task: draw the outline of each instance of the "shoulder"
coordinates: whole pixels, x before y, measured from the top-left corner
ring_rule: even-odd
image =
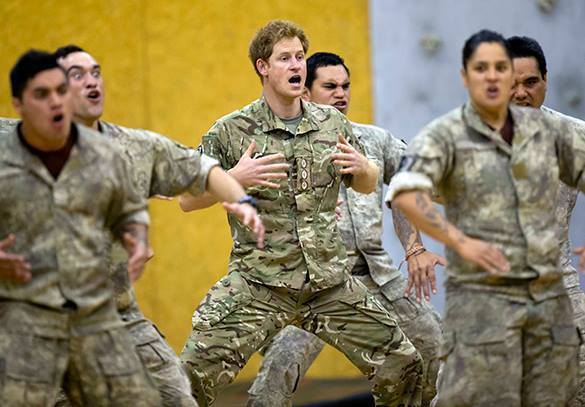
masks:
[[[585,129],[585,121],[575,117],[567,115],[552,109],[545,106],[542,106],[540,110],[542,111],[545,117],[554,122],[554,121],[565,122],[569,125],[574,128],[581,129],[581,130]]]
[[[258,99],[243,107],[225,115],[216,120],[216,125],[227,125],[234,124],[240,121],[244,121],[257,120],[260,118],[263,111],[263,105],[261,99]]]
[[[303,102],[303,107],[307,110],[307,115],[313,119],[317,122],[324,122],[332,120],[337,121],[341,123],[349,125],[349,121],[344,114],[335,108],[331,106],[318,104],[311,102]]]
[[[79,124],[73,124],[76,126],[78,134],[78,141],[81,148],[99,155],[101,157],[105,158],[121,156],[121,150],[119,145],[95,130]]]

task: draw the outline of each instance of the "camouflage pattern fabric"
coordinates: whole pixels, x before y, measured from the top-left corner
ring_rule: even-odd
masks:
[[[585,294],[580,286],[577,270],[572,266],[571,257],[571,250],[569,236],[569,226],[573,209],[576,203],[578,191],[561,183],[557,194],[556,219],[559,226],[560,268],[563,275],[563,280],[573,307],[574,324],[580,329],[582,334],[585,333]],[[579,356],[579,374],[578,389],[575,397],[568,405],[571,407],[576,407],[585,406],[585,346],[581,346]],[[562,120],[567,120],[571,126],[575,126],[585,128],[585,123],[581,120],[565,115],[544,106],[540,109],[553,119]],[[580,131],[585,134],[585,131]]]
[[[255,407],[289,405],[299,382],[325,345],[317,336],[291,325],[285,328],[275,336],[268,346],[258,374],[249,392],[250,398],[248,405]],[[425,369],[423,380],[423,390],[422,405],[427,406],[436,394],[436,383],[438,368],[438,353],[442,334],[439,314],[426,302],[419,303],[403,296],[407,281],[401,276],[381,287],[376,284],[369,275],[352,276],[363,283],[370,292],[388,312],[422,356]]]
[[[443,322],[445,329],[445,342],[441,352],[441,357],[445,364],[439,379],[437,407],[518,406],[565,406],[574,389],[578,365],[577,358],[580,338],[572,322],[572,312],[570,300],[567,295],[538,302],[527,298],[525,302],[515,301],[496,293],[462,289],[447,292],[445,316]]]
[[[558,228],[555,213],[559,179],[571,186],[585,189],[585,136],[569,129],[567,123],[549,120],[540,110],[511,105],[510,109],[514,122],[514,148],[507,144],[498,133],[484,124],[469,103],[430,123],[410,144],[401,171],[392,179],[387,197],[388,201],[399,191],[407,189],[429,189],[435,186],[444,200],[447,219],[468,236],[490,242],[500,249],[510,263],[511,271],[494,277],[481,268],[465,261],[451,249],[447,249],[447,284],[492,291],[513,297],[525,298],[526,290],[536,301],[567,295],[558,266],[559,255]]]
[[[25,407],[44,407],[53,406],[58,391],[63,384],[72,406],[131,406],[160,407],[160,397],[132,347],[127,331],[122,326],[83,335],[58,336],[45,334],[28,316],[32,315],[50,325],[82,323],[85,318],[77,313],[52,310],[22,301],[0,301],[0,404],[4,406]],[[113,301],[106,310],[112,315],[116,315]]]
[[[214,402],[216,388],[232,381],[251,355],[281,329],[292,323],[315,334],[339,349],[372,380],[375,396],[382,405],[420,405],[422,364],[419,355],[394,322],[375,300],[347,274],[347,259],[342,240],[337,230],[334,211],[341,181],[351,185],[351,176],[342,176],[330,160],[340,134],[359,151],[363,152],[362,146],[354,136],[345,116],[331,107],[302,102],[303,115],[295,134],[290,133],[282,121],[273,114],[263,98],[219,120],[203,138],[201,147],[204,153],[219,160],[224,170],[234,167],[252,141],[256,142],[255,157],[281,152],[291,167],[288,179],[280,180],[279,190],[256,185],[247,189],[247,193],[255,197],[266,229],[265,248],[258,250],[253,234],[233,217],[229,218],[234,242],[229,265],[230,273],[210,290],[193,317],[193,330],[180,357],[191,377],[200,378],[201,388],[193,388],[200,404]]]
[[[315,293],[309,284],[300,290],[296,290],[259,284],[245,279],[242,273],[232,272],[214,285],[200,304],[193,317],[193,329],[182,353],[181,358],[190,376],[194,376],[203,386],[192,390],[200,405],[210,405],[214,402],[217,388],[231,383],[250,356],[286,325],[293,324],[319,338],[342,352],[372,383],[372,391],[377,405],[390,406],[420,406],[422,387],[422,363],[419,354],[379,303],[360,282],[350,277],[343,284]]]
[[[32,280],[24,285],[0,280],[0,298],[26,301],[50,308],[60,310],[68,300],[80,311],[86,314],[113,298],[108,279],[108,260],[112,237],[122,225],[132,222],[147,224],[146,202],[131,185],[127,169],[118,151],[95,132],[85,127],[73,125],[79,136],[67,162],[56,181],[39,159],[31,154],[20,141],[15,127],[0,138],[0,236],[4,238],[11,233],[16,234],[16,241],[10,252],[22,254],[31,264]],[[112,323],[119,324],[117,316],[112,313]]]
[[[347,258],[342,241],[336,229],[335,208],[340,184],[342,180],[348,185],[351,181],[351,175],[342,176],[331,160],[331,154],[337,151],[336,145],[339,135],[343,135],[357,150],[363,153],[363,148],[353,135],[350,124],[343,114],[332,107],[302,101],[303,116],[295,135],[290,133],[282,121],[273,114],[263,98],[218,120],[203,138],[201,147],[204,153],[218,160],[223,168],[227,170],[235,166],[252,141],[257,142],[253,157],[279,153],[285,154],[284,161],[290,164],[289,178],[272,181],[280,185],[280,189],[273,189],[258,185],[249,187],[246,192],[258,200],[258,210],[263,220],[266,232],[264,249],[257,249],[255,237],[251,231],[239,222],[235,216],[228,215],[234,241],[228,270],[246,273],[246,278],[264,284],[295,289],[301,289],[308,275],[309,285],[316,290],[332,287],[343,283],[347,276]]]
[[[194,195],[203,194],[207,181],[207,176],[211,168],[217,165],[216,161],[201,154],[197,151],[183,146],[161,135],[145,130],[131,129],[105,122],[99,122],[100,132],[122,150],[132,183],[141,197],[146,198],[158,194],[171,197],[187,190]],[[188,380],[175,353],[151,322],[144,317],[137,304],[135,294],[128,277],[126,251],[119,242],[114,242],[111,251],[109,270],[117,306],[123,321],[130,333],[137,350],[162,394],[164,406],[196,406],[196,402],[191,396]],[[7,119],[0,121],[7,128],[11,128],[18,124],[17,120]],[[69,405],[66,399],[61,395],[59,405]]]
[[[358,193],[341,185],[339,197],[343,202],[341,206],[342,216],[338,223],[338,227],[346,249],[349,253],[362,255],[367,262],[369,274],[376,283],[381,286],[401,275],[393,263],[391,258],[382,246],[382,222],[383,218],[382,205],[384,184],[389,184],[390,180],[397,170],[402,156],[406,148],[406,144],[393,136],[390,132],[375,126],[355,123],[351,123],[353,132],[364,148],[367,157],[379,167],[380,173],[375,191],[369,194]],[[349,270],[352,269],[357,256],[349,256],[348,261]]]
[[[492,277],[477,266],[467,263],[452,250],[447,250],[449,265],[447,269],[447,317],[443,322],[446,344],[444,351],[446,363],[439,379],[439,406],[494,405],[564,405],[570,395],[576,369],[572,368],[580,338],[574,330],[570,305],[559,269],[559,244],[557,220],[555,216],[559,179],[571,186],[584,190],[585,138],[565,122],[551,120],[539,110],[510,106],[514,124],[513,148],[505,143],[499,134],[483,123],[469,103],[430,124],[418,135],[410,146],[400,172],[391,182],[386,200],[391,200],[399,191],[436,187],[444,199],[447,219],[469,236],[487,241],[497,246],[510,261],[510,272]],[[488,376],[480,373],[493,368]],[[511,354],[510,358],[502,358],[502,354]]]
[[[407,279],[392,265],[392,260],[382,245],[382,209],[383,185],[388,184],[398,167],[407,144],[393,136],[387,131],[375,126],[351,123],[354,135],[362,144],[369,159],[377,164],[381,173],[374,193],[361,195],[341,184],[340,193],[342,216],[337,225],[347,250],[354,255],[348,257],[349,266],[353,267],[359,254],[367,261],[367,275],[353,276],[363,283],[385,308],[421,354],[425,366],[422,405],[428,405],[436,393],[437,357],[441,336],[440,318],[430,304],[413,301],[403,297]],[[316,337],[293,326],[289,326],[275,336],[264,355],[260,370],[249,392],[251,406],[277,406],[289,403],[297,384],[323,348],[324,343]]]

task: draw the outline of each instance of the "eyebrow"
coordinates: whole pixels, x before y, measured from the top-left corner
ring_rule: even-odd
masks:
[[[68,68],[66,72],[67,74],[71,71],[75,69],[79,69],[81,70],[85,69],[81,66],[79,65],[72,65],[72,66]],[[91,67],[92,70],[97,68],[101,69],[101,66],[98,64],[96,64]]]

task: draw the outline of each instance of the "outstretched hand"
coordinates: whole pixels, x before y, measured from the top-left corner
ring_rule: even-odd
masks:
[[[334,165],[341,167],[340,173],[357,175],[366,173],[368,169],[368,159],[360,153],[346,140],[344,136],[340,134],[338,138],[338,142],[336,146],[338,148],[338,152],[332,154],[332,157]]]
[[[231,203],[223,202],[222,205],[227,211],[233,214],[257,236],[257,248],[264,248],[264,237],[265,231],[264,226],[255,208],[251,205],[246,203],[242,204],[238,203]]]
[[[442,256],[428,251],[423,251],[419,254],[414,254],[408,258],[408,283],[404,293],[406,297],[410,297],[412,288],[414,287],[417,300],[419,303],[423,294],[426,301],[430,301],[430,293],[435,294],[437,293],[436,282],[436,274],[435,267],[438,265],[446,266],[447,262]]]
[[[286,171],[290,165],[282,161],[284,160],[284,155],[280,153],[267,155],[259,158],[251,158],[257,143],[253,140],[248,147],[236,165],[228,172],[245,188],[256,185],[261,185],[275,189],[279,188],[279,184],[272,181],[279,179],[284,179],[288,177]]]
[[[18,283],[24,283],[28,281],[32,278],[30,263],[26,260],[24,256],[15,254],[7,253],[6,250],[13,246],[16,239],[15,235],[11,234],[4,239],[0,241],[0,278],[3,279]]]

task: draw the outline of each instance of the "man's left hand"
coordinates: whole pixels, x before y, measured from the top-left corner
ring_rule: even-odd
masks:
[[[255,208],[251,205],[247,203],[239,204],[241,203],[231,203],[223,202],[222,205],[227,211],[233,214],[245,225],[251,230],[253,231],[257,238],[257,244],[258,248],[264,248],[264,237],[265,231],[264,226]]]
[[[342,135],[339,135],[337,146],[339,152],[332,154],[333,163],[337,166],[341,167],[340,172],[342,174],[349,174],[358,175],[367,173],[368,169],[368,160],[365,156],[361,154],[351,145],[347,141]]]

